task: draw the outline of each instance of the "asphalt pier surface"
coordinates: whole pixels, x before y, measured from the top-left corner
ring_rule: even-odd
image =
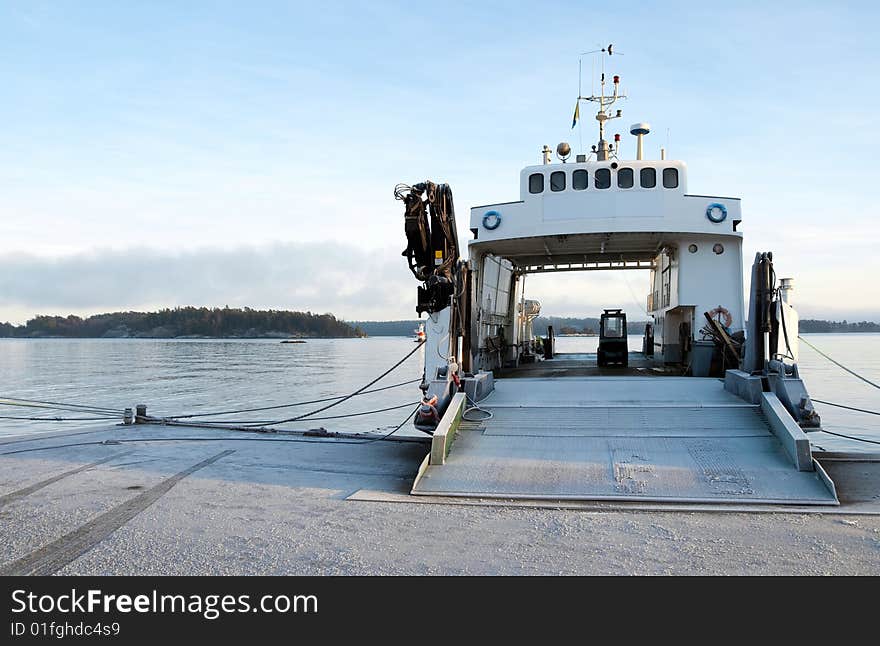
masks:
[[[408,494],[427,447],[416,442],[338,442],[219,431],[148,426],[81,428],[76,434],[6,439],[0,448],[0,574],[213,574],[876,574],[880,569],[880,504],[876,488],[863,486],[833,510],[760,508],[745,510],[692,506],[416,498]],[[877,462],[866,462],[860,467],[864,482],[876,482]]]

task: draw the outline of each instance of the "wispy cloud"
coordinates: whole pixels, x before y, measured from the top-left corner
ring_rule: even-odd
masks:
[[[366,252],[347,245],[328,243],[291,243],[229,249],[200,249],[179,254],[142,248],[99,251],[53,258],[22,254],[0,255],[0,318],[21,319],[21,313],[84,313],[125,309],[154,308],[179,305],[240,306],[332,312],[343,318],[409,318],[413,316],[415,284],[397,250]]]
[[[239,306],[331,312],[348,320],[415,319],[416,281],[411,277],[397,247],[370,249],[337,242],[300,242],[218,248],[205,248],[176,252],[148,248],[106,249],[56,257],[17,253],[0,255],[0,319],[20,323],[36,314],[86,314],[127,309],[155,309],[181,305]],[[643,316],[647,272],[579,272],[568,274],[543,274],[526,278],[526,296],[541,301],[545,315],[596,316],[603,307],[623,307],[635,318]],[[865,289],[837,279],[839,272],[828,271],[828,265],[796,271],[798,307],[803,316],[878,320],[877,299],[864,300]]]

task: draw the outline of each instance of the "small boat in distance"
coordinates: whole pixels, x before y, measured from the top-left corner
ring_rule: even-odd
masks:
[[[414,330],[415,336],[414,342],[418,343],[422,342],[426,339],[426,335],[423,323],[420,323],[418,329]]]
[[[285,339],[280,342],[280,343],[285,344],[303,344],[307,342],[305,340],[297,339]]]

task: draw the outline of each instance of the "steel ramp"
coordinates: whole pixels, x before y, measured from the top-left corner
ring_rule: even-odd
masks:
[[[494,415],[482,423],[463,423],[444,464],[427,466],[415,483],[412,494],[495,498],[831,505],[839,504],[822,471],[798,471],[758,408],[725,391],[720,381],[711,378],[609,378],[519,379],[497,380],[496,390],[479,405]]]

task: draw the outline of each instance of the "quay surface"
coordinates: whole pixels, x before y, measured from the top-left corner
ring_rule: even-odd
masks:
[[[876,488],[879,460],[823,462],[839,488],[841,505],[834,508],[568,501],[458,499],[408,494],[429,447],[416,441],[356,443],[148,425],[92,427],[43,436],[24,436],[0,440],[0,574],[190,575],[269,574],[876,574],[880,565],[880,504]]]

